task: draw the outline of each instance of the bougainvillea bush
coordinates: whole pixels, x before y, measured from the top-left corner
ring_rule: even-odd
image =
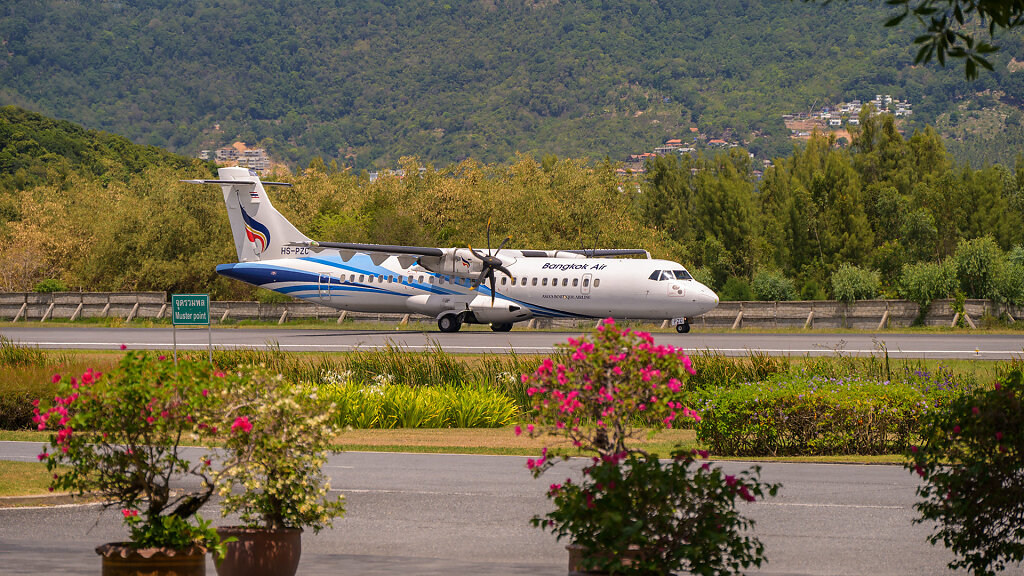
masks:
[[[112,372],[103,374],[90,370],[78,377],[53,376],[58,385],[53,401],[37,402],[34,418],[39,430],[52,431],[49,447],[39,456],[55,474],[51,487],[81,494],[95,493],[104,498],[105,506],[118,506],[130,531],[133,546],[181,548],[193,544],[209,547],[218,544],[216,532],[195,514],[214,492],[210,455],[186,456],[184,446],[210,440],[217,434],[217,395],[210,392],[219,388],[223,374],[214,372],[206,362],[181,362],[177,367],[168,359],[143,352],[129,352]]]
[[[955,399],[946,406],[925,416],[921,445],[910,447],[908,467],[921,477],[923,482],[917,491],[921,499],[914,507],[922,514],[916,522],[933,524],[937,527],[928,540],[933,544],[941,542],[958,556],[948,565],[954,569],[966,569],[977,575],[993,575],[1010,564],[1024,561],[1024,386],[1021,370],[1017,369],[1005,376],[990,390],[979,390]]]
[[[740,534],[754,524],[736,512],[737,499],[753,502],[767,494],[775,494],[779,486],[762,484],[758,479],[759,469],[730,476],[706,462],[697,466],[692,453],[677,451],[667,464],[630,445],[641,435],[700,418],[682,403],[686,379],[695,370],[683,350],[655,344],[652,335],[618,327],[608,318],[591,334],[562,345],[562,354],[544,361],[533,374],[522,376],[534,404],[524,431],[534,437],[544,436],[572,443],[579,451],[594,455],[581,480],[552,484],[547,494],[555,504],[554,512],[532,518],[533,524],[584,548],[582,568],[607,570],[617,574],[665,574],[682,568],[698,574],[730,574],[763,561],[763,546],[756,538]],[[546,446],[539,459],[528,459],[527,466],[537,478],[557,464]]]
[[[683,404],[685,377],[693,372],[691,361],[684,351],[671,346],[657,346],[650,334],[615,326],[613,319],[602,321],[592,335],[578,339],[571,338],[559,347],[565,354],[544,360],[533,374],[521,376],[533,403],[526,431],[533,437],[544,435],[567,439],[578,448],[604,456],[633,451],[628,442],[645,434],[665,428],[670,428],[688,418],[698,418],[697,414]]]
[[[583,557],[582,568],[620,574],[668,574],[677,570],[706,575],[735,574],[750,566],[760,566],[764,558],[764,546],[757,538],[743,533],[753,527],[753,521],[742,516],[737,509],[737,501],[752,502],[777,492],[779,485],[761,483],[759,466],[733,475],[725,474],[722,469],[696,459],[693,452],[676,450],[668,462],[662,463],[654,456],[635,453],[602,459],[596,456],[584,472],[585,482],[574,483],[570,480],[549,486],[548,496],[555,502],[555,511],[533,519],[534,525],[549,529],[560,539],[567,536],[587,550],[620,551],[612,554],[590,554]]]
[[[304,391],[302,387],[291,385],[279,375],[272,375],[257,367],[242,367],[231,372],[235,385],[220,391],[224,406],[225,450],[224,472],[218,481],[223,513],[238,512],[247,526],[273,529],[309,527],[318,532],[344,513],[344,503],[341,496],[329,497],[330,486],[322,471],[330,444],[337,432],[336,406]]]

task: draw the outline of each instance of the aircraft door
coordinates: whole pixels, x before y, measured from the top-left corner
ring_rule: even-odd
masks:
[[[588,273],[583,275],[581,286],[581,293],[585,295],[590,294],[591,284],[593,280],[593,275]]]
[[[331,275],[327,274],[319,274],[319,297],[322,302],[326,302],[330,301],[331,295]]]

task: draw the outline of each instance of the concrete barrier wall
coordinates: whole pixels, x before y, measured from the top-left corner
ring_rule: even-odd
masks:
[[[919,316],[919,308],[916,303],[900,300],[872,300],[849,303],[834,301],[763,302],[723,302],[714,310],[690,321],[695,327],[718,328],[836,328],[879,329],[911,326]],[[166,318],[171,312],[166,292],[75,293],[0,293],[0,319],[22,321],[67,320],[73,318]],[[402,322],[407,316],[402,314],[378,314],[343,312],[311,302],[297,301],[282,304],[236,301],[215,301],[210,303],[213,323],[231,320],[285,321],[291,319],[312,319],[337,322],[343,320],[389,322]],[[966,300],[964,307],[968,321],[976,325],[984,317],[1009,315],[1014,321],[1024,316],[1024,307],[997,305],[987,300]],[[937,300],[931,304],[923,320],[924,324],[932,326],[950,326],[956,317],[953,300]],[[532,322],[534,327],[590,327],[594,320],[569,320],[537,319]],[[413,319],[433,321],[414,314]]]

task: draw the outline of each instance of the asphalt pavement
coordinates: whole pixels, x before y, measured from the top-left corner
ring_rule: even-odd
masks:
[[[577,473],[581,461],[561,464],[537,481],[526,472],[524,457],[410,454],[350,452],[331,455],[326,470],[334,487],[347,498],[348,513],[332,529],[304,535],[300,575],[344,574],[487,575],[565,575],[567,557],[563,544],[528,523],[530,517],[547,511],[549,504],[544,493],[549,484]],[[769,562],[748,574],[807,576],[812,575],[931,575],[951,573],[944,566],[953,557],[944,549],[925,542],[931,528],[913,523],[916,477],[898,466],[872,465],[764,463],[763,480],[784,483],[778,497],[741,508],[757,522],[753,533],[764,541]],[[26,509],[0,509],[0,574],[94,574],[100,569],[94,546],[126,537],[117,510],[101,511],[97,505]],[[34,460],[40,444],[0,442],[0,459]],[[222,521],[215,505],[202,512],[217,523],[231,524],[231,517]],[[751,463],[718,462],[730,472],[746,467]],[[1017,564],[1004,574],[1022,576],[1024,568]]]

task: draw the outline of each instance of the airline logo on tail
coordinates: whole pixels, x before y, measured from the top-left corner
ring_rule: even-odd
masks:
[[[244,208],[240,207],[248,240],[253,244],[256,255],[260,255],[268,248],[270,239],[270,233],[267,228],[248,215]]]

